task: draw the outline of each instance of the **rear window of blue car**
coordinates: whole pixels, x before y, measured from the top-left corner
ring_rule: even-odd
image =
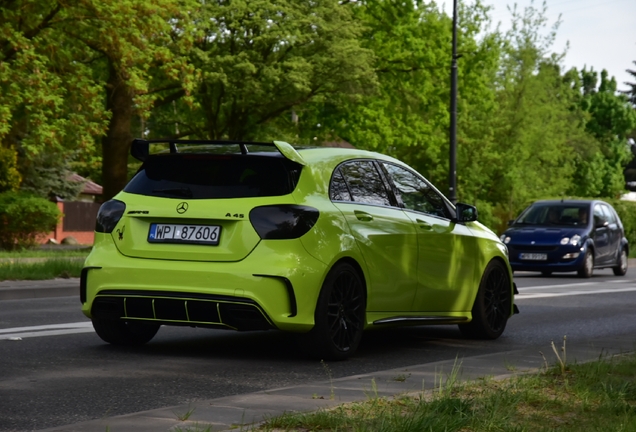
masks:
[[[301,166],[282,157],[258,155],[226,155],[185,153],[176,154],[153,155],[146,160],[137,173],[124,189],[125,192],[149,196],[196,199],[225,198],[238,198],[286,195],[292,192],[296,186],[301,170]]]

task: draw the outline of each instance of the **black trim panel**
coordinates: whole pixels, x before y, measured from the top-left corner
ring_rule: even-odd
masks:
[[[297,303],[295,294],[293,286],[290,280],[285,277],[273,275],[255,274],[253,276],[270,278],[277,279],[281,280],[285,285],[289,297],[291,314],[287,317],[295,317],[297,314]]]
[[[127,290],[103,290],[98,293],[93,302],[91,311],[92,317],[113,320],[141,320],[166,325],[175,325],[199,327],[228,328],[236,330],[264,330],[276,328],[258,303],[248,298],[192,293],[157,291]]]
[[[450,324],[467,322],[469,319],[465,317],[454,317],[432,316],[398,316],[394,317],[384,318],[373,322],[374,325],[391,324],[406,324],[410,323],[417,324]]]
[[[85,267],[81,270],[80,281],[80,285],[79,290],[80,300],[82,304],[86,303],[87,299],[87,283],[88,271],[94,269],[100,269],[103,267]]]

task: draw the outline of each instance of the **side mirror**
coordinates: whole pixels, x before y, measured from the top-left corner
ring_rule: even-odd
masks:
[[[603,228],[609,226],[609,222],[604,220],[598,220],[596,221],[595,222],[595,228]]]
[[[456,211],[457,215],[456,218],[458,222],[465,222],[476,221],[478,218],[478,213],[477,208],[471,205],[466,204],[462,203],[456,203]]]

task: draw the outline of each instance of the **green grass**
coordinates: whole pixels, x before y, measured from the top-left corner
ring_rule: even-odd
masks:
[[[10,251],[0,250],[0,259],[27,258],[46,258],[69,257],[86,257],[89,253],[92,247],[85,247],[87,248],[75,249],[28,249],[17,251]]]
[[[69,258],[54,258],[41,262],[28,263],[20,262],[4,262],[0,261],[0,281],[5,280],[41,280],[57,278],[62,278],[79,277],[85,260],[71,257]]]
[[[563,373],[559,365],[538,374],[520,376],[503,381],[488,379],[463,384],[453,380],[433,391],[420,394],[397,397],[393,399],[373,398],[361,403],[346,404],[333,409],[307,414],[287,414],[270,420],[253,430],[274,431],[404,432],[439,431],[451,432],[486,431],[516,432],[527,431],[557,431],[562,432],[599,431],[636,431],[636,355],[604,359],[580,365],[567,365]]]

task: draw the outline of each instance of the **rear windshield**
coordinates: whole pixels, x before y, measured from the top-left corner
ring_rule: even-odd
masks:
[[[586,204],[540,204],[531,206],[523,212],[515,222],[515,225],[523,224],[538,225],[553,225],[570,226],[574,225],[579,226],[588,224],[589,216],[589,210],[590,206]]]
[[[189,154],[176,154],[153,155],[146,160],[138,172],[124,189],[125,192],[150,196],[196,199],[217,198],[235,198],[289,195],[294,190],[300,174],[301,166],[282,157],[257,155],[235,155]]]

